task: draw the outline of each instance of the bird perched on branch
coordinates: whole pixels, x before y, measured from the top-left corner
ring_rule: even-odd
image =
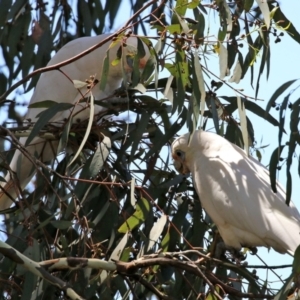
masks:
[[[248,156],[243,150],[216,134],[199,130],[194,133],[189,141],[189,133],[179,137],[172,143],[172,154],[176,170],[183,174],[192,173],[194,186],[199,196],[202,206],[215,223],[226,246],[238,250],[242,247],[254,247],[259,246],[272,247],[278,252],[293,255],[300,242],[300,214],[292,202],[288,207],[285,202],[285,189],[277,182],[277,193],[273,192],[270,185],[269,172],[260,162]]]
[[[70,109],[58,112],[48,121],[55,126],[63,126],[70,117],[74,117],[75,121],[83,121],[89,118],[90,114],[90,106],[88,101],[79,101],[92,95],[95,100],[108,102],[116,98],[115,94],[123,82],[128,80],[134,68],[138,66],[141,71],[144,68],[150,56],[150,52],[149,48],[142,40],[137,37],[131,36],[120,36],[114,38],[112,43],[111,39],[95,50],[75,61],[51,71],[43,73],[39,79],[35,90],[29,104],[29,108],[25,118],[34,124],[39,119],[38,114],[46,108],[33,106],[40,102],[51,100],[57,102],[69,103],[75,105]],[[0,210],[10,207],[12,202],[30,181],[35,172],[34,166],[31,161],[17,149],[10,164],[10,169],[5,178],[6,182],[1,182],[0,199]],[[65,61],[81,53],[91,47],[99,43],[109,36],[109,34],[92,37],[85,37],[76,39],[70,42],[60,49],[49,62],[47,66],[52,66]],[[57,156],[58,141],[46,140],[37,135],[25,148],[31,156],[37,157],[43,162],[49,162]],[[94,105],[94,120],[99,121],[98,114],[106,109],[100,105]],[[27,137],[20,138],[21,145],[25,145]],[[107,76],[102,78],[102,71]]]

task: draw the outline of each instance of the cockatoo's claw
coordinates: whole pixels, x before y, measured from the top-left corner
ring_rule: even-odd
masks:
[[[242,261],[246,259],[247,255],[245,255],[239,250],[232,247],[228,246],[222,241],[217,243],[214,256],[217,258],[221,258],[224,257],[225,252],[227,251],[231,254],[233,261],[237,262],[239,265],[240,261]]]
[[[121,87],[115,90],[114,94],[114,98],[127,98],[128,96],[128,90],[122,86]]]
[[[256,255],[258,251],[257,247],[250,247],[249,249],[251,250],[250,254],[252,255]]]

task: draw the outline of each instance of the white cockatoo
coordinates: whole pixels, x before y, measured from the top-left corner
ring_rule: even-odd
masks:
[[[271,247],[281,253],[288,253],[293,255],[300,242],[300,214],[292,202],[287,206],[285,202],[286,193],[282,186],[277,182],[277,194],[271,190],[268,170],[259,162],[246,154],[243,150],[216,134],[199,130],[194,133],[189,142],[189,133],[175,139],[172,145],[172,154],[174,161],[174,165],[178,172],[185,174],[191,172],[194,186],[199,196],[202,206],[216,225],[224,242],[229,248],[238,249],[244,246],[249,248],[259,246]]]
[[[138,51],[138,42],[137,37],[125,37],[125,36],[113,42],[109,41],[92,52],[73,62],[60,68],[62,72],[55,70],[43,73],[40,77],[37,83],[36,88],[30,101],[30,105],[46,100],[50,100],[58,102],[70,103],[75,105],[75,109],[58,112],[50,121],[55,125],[60,126],[65,123],[70,116],[71,112],[74,119],[83,121],[90,117],[90,109],[86,101],[79,103],[82,98],[87,97],[92,93],[95,100],[103,100],[108,101],[117,96],[114,96],[115,91],[120,87],[124,77],[129,77],[133,69],[133,60]],[[16,151],[10,164],[10,171],[5,178],[7,183],[1,182],[0,199],[0,210],[10,207],[12,203],[11,198],[16,199],[20,189],[23,190],[29,182],[34,174],[34,166],[20,151]],[[77,55],[100,42],[109,36],[108,34],[98,36],[78,38],[70,42],[60,49],[49,62],[47,66],[58,64]],[[48,141],[39,137],[35,137],[31,143],[26,148],[31,155],[38,155],[41,161],[48,162],[52,160],[57,154],[58,141]],[[101,81],[103,63],[109,49],[109,69],[105,88],[101,90],[98,83],[94,86],[90,93],[89,86],[84,86],[78,90],[73,83],[84,82],[90,79],[90,76],[94,76],[95,80]],[[38,119],[37,114],[46,109],[44,108],[29,108],[25,118],[35,123]],[[144,56],[139,56],[139,64],[140,70],[144,68],[150,56],[149,48],[143,42],[144,50]],[[95,121],[98,113],[106,109],[99,105],[95,105]],[[27,138],[23,136],[20,140],[21,145],[25,145]],[[15,172],[18,174],[17,179],[11,175]],[[121,60],[119,54],[122,53]]]

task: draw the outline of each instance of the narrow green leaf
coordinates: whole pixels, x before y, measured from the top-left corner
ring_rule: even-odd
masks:
[[[219,43],[219,63],[220,79],[225,79],[223,78],[227,76],[228,55],[227,49],[220,41]]]
[[[276,179],[277,167],[279,162],[280,156],[282,151],[285,146],[283,145],[278,147],[273,151],[273,152],[270,159],[269,168],[270,182],[272,189],[275,193],[277,193],[277,189],[276,185],[277,183]]]
[[[169,34],[180,33],[181,31],[181,29],[180,24],[171,24],[173,25],[169,25],[165,28],[171,33]]]
[[[73,104],[65,103],[56,103],[55,105],[51,105],[49,108],[38,114],[39,119],[38,119],[28,137],[25,143],[25,146],[28,146],[34,138],[38,135],[40,131],[59,111],[63,111],[69,109],[73,107]]]
[[[253,5],[254,0],[245,0],[244,3],[244,8],[246,12],[249,12]]]
[[[68,142],[69,133],[72,125],[73,119],[74,118],[69,118],[69,119],[65,125],[59,141],[59,144],[57,149],[57,153],[61,153],[64,149],[66,149]]]
[[[207,106],[209,107],[212,114],[214,124],[217,134],[220,134],[219,123],[219,117],[218,112],[216,106],[215,98],[214,96],[210,94],[209,97],[207,94],[206,100],[208,105]]]
[[[156,131],[154,138],[151,139],[153,145],[147,153],[144,158],[145,161],[161,148],[164,145],[169,142],[170,139],[174,137],[174,135],[186,124],[187,108],[183,107],[181,112],[176,121],[166,130],[164,135],[158,127]]]
[[[291,22],[286,17],[281,10],[280,6],[277,6],[278,8],[275,13],[273,17],[275,22],[281,22],[278,24],[282,27],[280,28],[287,28],[286,31],[292,39],[293,39],[298,43],[300,44],[300,35],[299,33]],[[273,4],[270,4],[272,8],[273,6],[274,8]]]
[[[194,74],[193,74],[197,81],[195,82],[194,80],[194,86],[193,90],[195,94],[195,97],[199,97],[197,92],[195,91],[200,91],[201,98],[200,99],[200,109],[201,117],[200,124],[201,126],[203,115],[204,115],[205,105],[206,94],[205,87],[204,79],[201,65],[199,59],[198,55],[198,51],[195,51],[193,58],[193,62],[194,62],[193,66],[193,70]],[[197,90],[196,88],[197,86]]]
[[[128,241],[129,236],[129,232],[125,232],[124,236],[123,237],[119,243],[114,249],[110,257],[109,261],[119,261],[123,251]]]
[[[195,35],[194,36],[194,40],[196,44],[203,44],[204,40],[205,21],[205,19],[203,15],[198,9],[195,9],[193,10],[195,18],[198,22],[195,26],[194,24],[193,27],[196,31]]]
[[[134,194],[135,192],[135,178],[132,178],[131,182],[130,191],[130,201],[132,206],[135,206],[136,203],[136,199]]]
[[[199,4],[200,6],[201,0],[192,0],[188,3],[187,7],[190,9],[194,9],[198,7]]]
[[[269,7],[267,1],[256,0],[257,3],[259,7],[264,18],[264,19],[267,29],[269,29],[270,25],[270,12]]]
[[[242,149],[244,149],[244,146],[242,133],[239,127],[239,126],[234,123],[230,122],[231,123],[228,123],[225,134],[225,138],[232,143],[238,146]]]
[[[177,248],[181,238],[182,238],[180,234],[174,229],[177,228],[182,228],[182,227],[186,220],[186,216],[188,209],[189,204],[188,201],[184,201],[184,202],[180,204],[176,213],[172,219],[173,226],[171,226],[170,231],[170,237],[168,247],[168,251],[173,251]]]
[[[93,155],[90,156],[87,160],[80,174],[79,178],[82,179],[94,179],[101,170],[110,152],[111,144],[111,140],[107,137],[105,135],[103,141],[99,144],[98,145]],[[74,192],[77,196],[77,197],[83,201],[85,193],[91,188],[91,184],[86,182],[83,182],[79,181],[76,185]]]
[[[70,167],[80,154],[90,134],[90,133],[94,118],[94,112],[95,108],[94,103],[94,97],[91,93],[90,95],[90,101],[89,103],[90,107],[90,111],[89,118],[85,134],[79,147],[73,158],[67,167]]]
[[[195,97],[194,93],[190,96],[189,103],[189,112],[191,120],[191,122],[188,122],[188,124],[189,132],[193,133],[197,128],[197,123],[198,125],[200,107],[198,98]]]
[[[176,11],[175,9],[175,13],[177,16],[177,18],[181,26],[181,28],[180,32],[182,32],[182,31],[186,34],[190,33],[189,32],[189,27],[187,22],[183,19],[182,18]]]
[[[186,0],[178,0],[176,1],[175,12],[178,13],[180,15],[184,16],[186,12],[188,5],[188,1]]]
[[[140,81],[140,69],[139,67],[140,63],[140,59],[144,57],[146,53],[145,50],[144,45],[141,39],[137,38],[137,52],[134,56],[133,62],[132,81],[131,83],[134,88]]]
[[[94,178],[99,172],[102,168],[110,152],[111,145],[111,141],[108,137],[104,136],[104,138],[102,142],[98,145],[96,150],[94,154],[88,162],[86,163],[85,168],[89,169],[88,170],[87,173],[89,177],[90,178]]]
[[[234,68],[233,73],[230,79],[229,78],[229,82],[234,82],[238,84],[239,83],[242,76],[242,70],[241,65],[239,61],[239,59],[236,63],[235,67]]]
[[[13,15],[9,18],[13,18],[14,14],[17,12],[17,8],[19,11],[20,9],[19,5],[24,5],[26,4],[26,1],[24,0],[24,2],[22,1],[14,1],[14,3],[12,0],[3,0],[1,1],[0,20],[0,28],[3,28],[5,23],[6,22],[10,19],[6,18],[8,17],[8,14]],[[13,3],[13,5],[12,6],[12,1]],[[18,4],[18,7],[15,6],[17,6]]]
[[[262,118],[267,120],[270,123],[275,126],[279,126],[279,122],[269,113],[268,113],[262,108],[254,102],[250,101],[247,101],[245,98],[241,97],[241,99],[243,99],[246,109],[249,110],[258,116]],[[234,112],[237,108],[237,106],[236,97],[219,96],[232,104],[232,106],[226,106],[226,110],[230,113]]]
[[[58,102],[51,100],[43,100],[45,101],[41,101],[33,103],[28,105],[28,108],[49,108],[57,104],[58,104]]]
[[[227,30],[224,26],[223,28],[219,28],[218,35],[218,41],[223,42],[226,36]]]
[[[224,9],[225,10],[224,15],[226,15],[227,32],[227,39],[229,39],[233,28],[232,14],[227,2],[228,1],[223,1],[223,5]],[[225,24],[224,25],[225,27]]]
[[[137,201],[136,210],[132,216],[131,216],[119,227],[118,232],[123,233],[130,231],[144,223],[147,217],[150,210],[150,205],[147,199],[143,198]]]
[[[244,102],[238,94],[237,96],[237,101],[239,114],[241,127],[242,131],[243,140],[244,144],[244,148],[248,156],[249,156],[249,140],[247,127],[247,123],[245,107]]]
[[[291,199],[292,187],[292,178],[290,170],[292,163],[292,162],[296,147],[296,137],[295,133],[291,132],[289,141],[288,146],[288,154],[286,164],[286,173],[287,177],[286,188],[286,204],[289,205]]]
[[[170,240],[170,232],[168,227],[168,230],[166,234],[162,240],[161,243],[161,247],[163,252],[167,252],[168,250],[168,248]]]
[[[265,65],[269,56],[270,59],[270,49],[269,45],[265,45],[264,43],[263,47],[263,51],[261,61],[259,72],[258,78],[257,80],[255,93],[255,97],[256,99],[259,91],[260,81],[260,79],[262,74],[264,70]]]
[[[108,76],[109,72],[110,63],[109,56],[109,49],[106,53],[106,57],[104,59],[102,69],[101,75],[100,84],[99,86],[100,90],[104,91],[106,86]]]
[[[106,203],[101,208],[101,209],[95,218],[92,222],[94,225],[97,225],[102,219],[106,213],[108,209],[109,208],[111,203],[110,201],[106,201]]]
[[[158,240],[163,230],[168,219],[166,215],[162,215],[158,220],[153,226],[151,229],[149,236],[149,241],[146,252],[147,251],[149,251],[154,245]]]
[[[287,106],[289,99],[290,95],[289,93],[284,99],[280,107],[279,114],[279,130],[278,141],[278,145],[281,145],[282,136],[284,131],[284,127],[286,112]]]
[[[273,104],[275,104],[278,97],[287,89],[295,82],[299,79],[294,79],[296,80],[291,80],[281,85],[274,93],[271,97],[267,104],[266,109],[265,108],[267,114],[269,112]]]
[[[151,116],[150,114],[145,112],[146,113],[143,113],[139,116],[138,114],[136,121],[136,126],[135,136],[131,147],[130,162],[133,161],[136,151],[140,145],[141,140],[144,133],[147,132],[147,127]]]
[[[29,271],[26,271],[24,275],[24,281],[23,285],[24,287],[22,290],[22,297],[18,299],[23,300],[33,299],[32,296],[34,290],[35,290],[37,283],[37,279],[38,277],[36,275]],[[20,277],[20,274],[19,275]]]
[[[68,229],[73,226],[72,222],[68,221],[60,220],[54,220],[56,221],[52,221],[50,222],[52,226],[53,225],[56,228],[63,230],[64,229]]]

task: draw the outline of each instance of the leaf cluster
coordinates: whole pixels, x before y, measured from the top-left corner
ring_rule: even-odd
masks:
[[[134,32],[145,31],[141,40],[152,48],[153,59],[146,73],[141,75],[137,64],[138,58],[143,56],[141,48],[133,59],[132,82],[139,87],[138,91],[125,90],[126,101],[117,103],[99,102],[92,95],[93,88],[104,88],[109,65],[104,63],[102,80],[91,88],[90,98],[83,99],[91,108],[100,105],[106,108],[101,114],[84,121],[66,120],[59,127],[49,121],[60,111],[73,109],[70,103],[42,101],[35,105],[44,108],[37,122],[30,127],[24,125],[14,108],[23,103],[18,99],[2,99],[1,106],[8,108],[8,118],[16,122],[17,129],[6,122],[1,131],[1,170],[6,174],[12,154],[18,149],[25,150],[15,137],[28,135],[27,144],[38,135],[44,137],[46,148],[57,143],[60,155],[52,162],[46,162],[35,156],[31,157],[36,176],[13,207],[6,211],[3,229],[7,233],[5,243],[35,262],[42,262],[70,257],[94,259],[140,266],[125,272],[118,269],[113,271],[88,267],[47,270],[54,276],[68,283],[76,293],[87,299],[145,299],[154,294],[163,299],[220,299],[226,295],[232,300],[240,297],[273,298],[276,292],[267,281],[262,281],[248,268],[234,265],[228,252],[220,261],[209,259],[206,254],[213,253],[218,239],[215,226],[203,210],[194,190],[191,178],[176,173],[173,168],[169,145],[180,131],[193,131],[200,126],[205,130],[211,126],[219,134],[248,151],[253,148],[259,158],[262,154],[255,147],[255,125],[248,115],[249,111],[279,129],[279,148],[275,150],[270,163],[270,185],[276,190],[276,172],[280,158],[281,142],[284,131],[285,111],[289,104],[289,95],[285,98],[280,108],[279,122],[269,112],[279,96],[295,82],[283,84],[269,101],[266,110],[259,105],[257,98],[262,74],[269,76],[272,63],[270,40],[275,27],[285,31],[299,44],[299,34],[273,0],[263,7],[256,6],[254,1],[217,1],[207,4],[197,1],[178,0],[168,2],[149,1],[150,13],[143,9],[145,1],[138,1],[130,6],[135,14],[131,24]],[[75,5],[52,3],[52,14],[43,6],[35,8],[41,15],[31,35],[27,31],[33,21],[31,4],[19,1],[1,1],[0,20],[0,42],[8,72],[0,72],[0,94],[4,93],[16,80],[45,65],[54,51],[74,37],[70,32],[73,23],[78,36],[99,34],[114,26],[120,6],[116,1],[78,1]],[[64,291],[45,279],[37,276],[6,256],[0,262],[0,289],[3,297],[30,299],[65,299]],[[291,176],[289,172],[294,152],[299,140],[297,127],[299,119],[299,99],[292,104],[287,164],[287,202],[291,193]],[[239,83],[249,72],[251,85],[255,85],[255,95],[252,97],[233,87],[232,82]],[[219,27],[214,39],[209,32],[209,14],[211,9],[218,17]],[[30,82],[23,85],[25,91],[31,90],[38,80],[35,76]],[[152,43],[146,34],[150,27],[155,34]],[[166,254],[169,264],[159,260],[160,253]],[[150,257],[158,260],[148,264],[140,262]],[[75,23],[72,11],[77,6],[78,18]],[[211,66],[210,59],[217,60],[218,70]],[[5,151],[7,139],[11,141],[10,151]],[[226,86],[231,89],[231,97],[222,89]]]

